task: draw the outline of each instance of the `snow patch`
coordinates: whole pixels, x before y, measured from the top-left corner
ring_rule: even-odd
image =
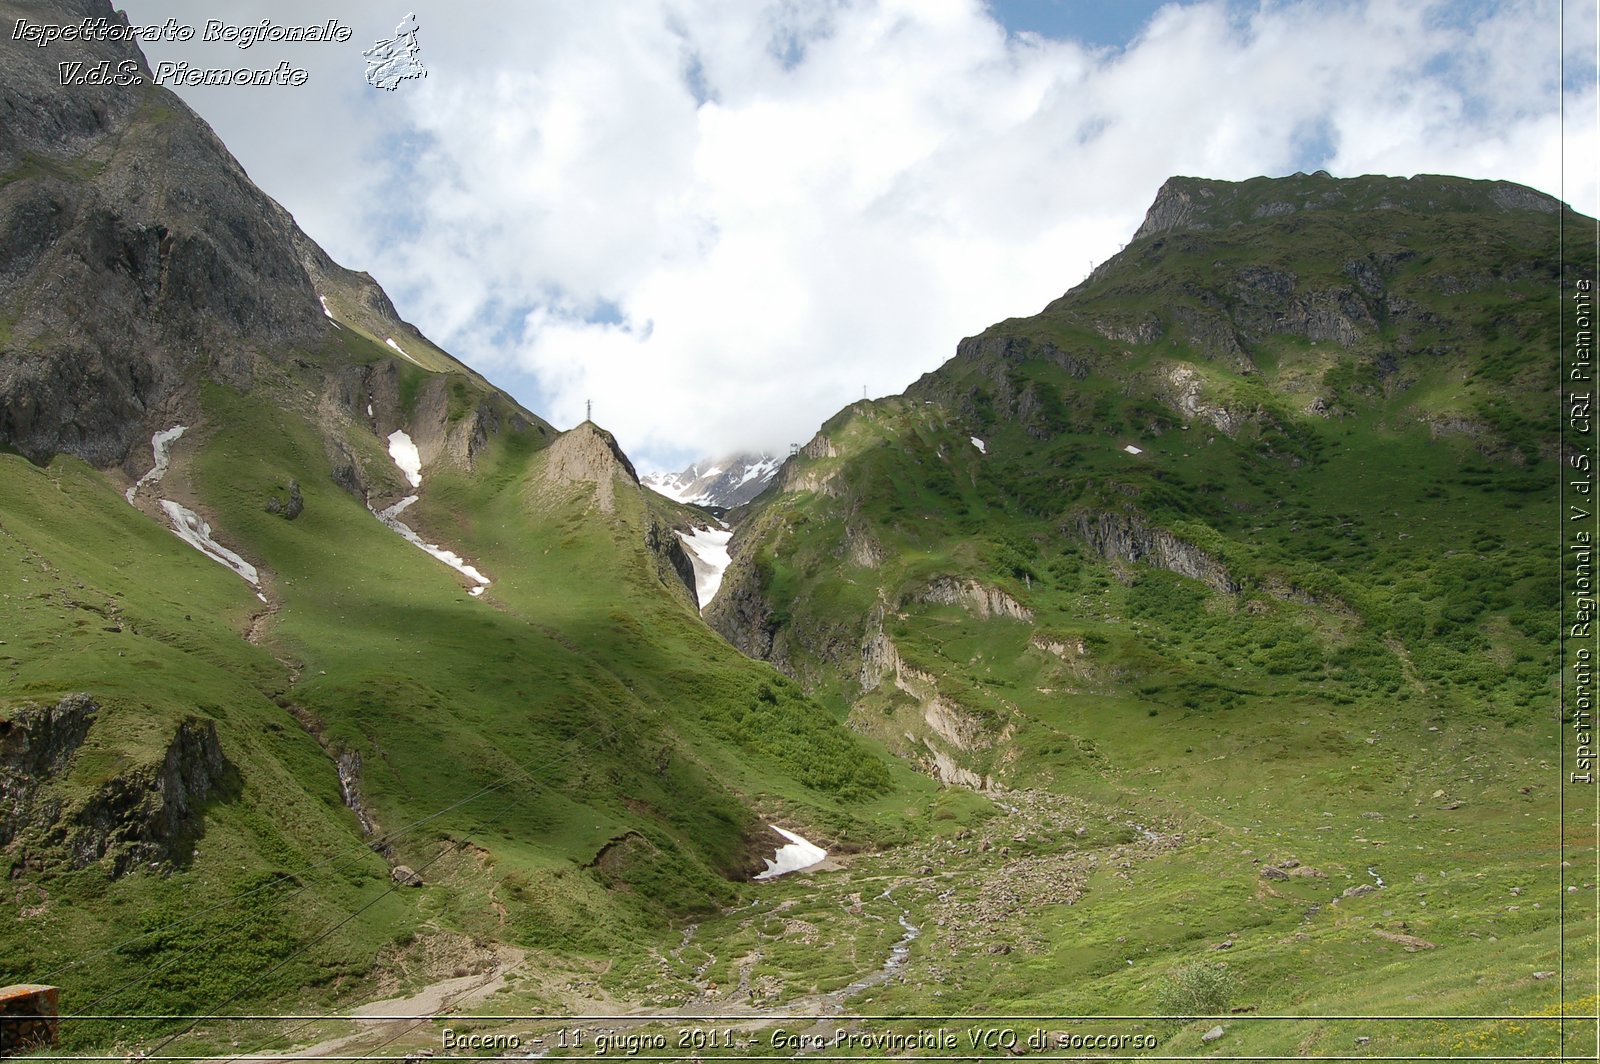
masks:
[[[656,493],[680,503],[689,504],[694,501],[686,486],[680,482],[677,476],[672,474],[651,474],[641,478],[641,483]]]
[[[216,562],[225,566],[253,585],[260,585],[256,568],[237,554],[220,545],[213,537],[210,525],[192,511],[174,501],[163,499],[159,503],[167,515],[173,532],[181,539]]]
[[[427,543],[411,528],[399,520],[399,514],[419,500],[417,495],[411,495],[382,511],[373,511],[377,518],[407,541],[481,586],[472,592],[476,595],[491,583],[490,579],[454,552],[434,544]]]
[[[790,841],[776,851],[774,857],[766,860],[767,869],[753,877],[758,880],[768,879],[814,866],[827,857],[827,851],[794,833],[775,826],[771,828]]]
[[[421,487],[421,462],[419,450],[407,433],[402,430],[397,430],[388,436],[388,450],[392,459],[405,475],[412,488]]]
[[[159,431],[153,435],[151,441],[154,460],[154,466],[124,493],[127,501],[132,504],[139,489],[148,484],[154,485],[159,483],[169,468],[171,444],[181,437],[186,430],[186,426],[178,425],[166,430]]]
[[[319,295],[318,298],[321,305],[322,311],[327,318],[332,321],[336,328],[342,328],[339,323],[334,317],[329,308],[325,297]]]
[[[1121,449],[1131,455],[1138,455],[1143,453],[1142,449],[1132,444],[1127,444]]]
[[[974,436],[975,437],[969,437],[971,444],[982,454],[987,454],[986,445],[983,440]]]
[[[380,521],[407,541],[481,586],[469,590],[475,598],[491,583],[490,579],[456,553],[435,544],[426,543],[414,530],[399,520],[399,515],[419,500],[419,496],[411,494],[381,511],[371,510]],[[421,486],[421,461],[419,452],[409,435],[402,430],[397,430],[388,437],[390,456],[405,475],[413,488]]]
[[[717,593],[730,560],[728,545],[732,535],[731,529],[695,528],[691,535],[675,532],[689,554],[695,575],[696,592],[702,611]]]
[[[742,485],[758,478],[768,478],[776,469],[778,464],[776,459],[768,458],[749,467],[746,471],[739,483]]]
[[[781,463],[780,459],[767,455],[755,456],[751,455],[709,462],[702,466],[696,463],[679,472],[655,471],[640,477],[640,483],[659,494],[684,504],[704,506],[730,506],[739,504],[770,482]]]
[[[392,338],[386,338],[385,343],[409,361],[420,367],[421,363],[411,356]]]

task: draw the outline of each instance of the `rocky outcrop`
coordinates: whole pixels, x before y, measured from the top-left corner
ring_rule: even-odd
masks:
[[[1066,429],[1060,390],[1028,375],[1022,367],[1029,362],[1045,362],[1060,369],[1075,380],[1082,380],[1094,372],[1098,355],[1088,346],[1070,351],[1050,341],[992,331],[959,342],[956,356],[941,369],[924,375],[906,390],[905,396],[913,401],[944,404],[964,422],[973,426],[1008,422],[1018,424],[1034,439],[1050,439]],[[947,368],[958,365],[966,371],[958,383],[948,375]]]
[[[1208,423],[1227,436],[1235,436],[1248,419],[1247,412],[1235,410],[1206,396],[1205,380],[1197,368],[1187,363],[1176,363],[1165,366],[1155,373],[1156,395],[1184,419]]]
[[[730,560],[718,592],[702,613],[704,620],[733,646],[748,657],[771,662],[782,671],[789,671],[778,639],[779,623],[769,599],[768,588],[770,575],[759,562],[756,547],[779,526],[779,522],[758,518],[738,528],[729,544]]]
[[[959,786],[974,790],[985,790],[993,788],[993,780],[963,766],[947,751],[928,743],[926,753],[921,760],[925,771],[947,786]]]
[[[772,478],[772,485],[777,493],[802,492],[838,496],[835,468],[819,468],[812,464],[818,460],[838,458],[839,453],[834,443],[825,433],[819,432],[804,446],[782,464]]]
[[[352,750],[345,750],[338,753],[334,759],[342,800],[356,817],[364,836],[370,837],[378,834],[378,826],[375,817],[367,805],[362,795],[360,785],[362,761],[360,754]]]
[[[811,459],[837,458],[839,453],[831,438],[823,433],[819,432],[801,449],[800,453]]]
[[[1164,330],[1161,320],[1153,314],[1147,314],[1136,322],[1098,319],[1092,320],[1088,326],[1102,336],[1115,342],[1132,345],[1147,345],[1155,342],[1163,336]]]
[[[144,866],[185,865],[194,841],[203,832],[202,807],[207,800],[234,795],[238,785],[237,773],[222,753],[213,720],[191,716],[178,724],[160,760],[127,769],[98,784],[86,799],[70,799],[54,782],[66,776],[99,711],[93,700],[76,694],[47,709],[28,707],[14,715],[0,734],[0,792],[6,803],[0,823],[0,842],[19,845],[22,864],[40,868],[63,865],[78,869],[102,861],[113,878]]]
[[[900,668],[900,661],[897,649],[883,630],[883,609],[881,605],[874,608],[868,618],[866,630],[861,647],[861,663],[857,675],[857,681],[863,692],[873,691],[887,680],[897,678]]]
[[[1149,526],[1137,518],[1121,513],[1080,511],[1068,521],[1063,531],[1080,539],[1103,558],[1128,562],[1143,562],[1205,583],[1216,590],[1231,594],[1239,592],[1240,586],[1220,562],[1196,546],[1181,539],[1164,529]]]
[[[655,561],[658,576],[666,586],[683,593],[687,600],[697,611],[700,607],[693,562],[679,537],[671,528],[657,520],[651,519],[646,531],[646,547]]]
[[[298,481],[290,479],[286,498],[280,500],[276,494],[269,495],[264,505],[265,512],[282,516],[290,521],[294,520],[304,511],[304,500]]]
[[[859,521],[849,521],[846,526],[844,540],[844,550],[845,558],[850,564],[861,568],[878,569],[886,559],[885,551],[867,525]]]
[[[366,500],[370,492],[359,460],[346,442],[331,436],[325,443],[331,478],[333,482],[358,499]]]
[[[638,478],[633,466],[610,433],[591,422],[587,422],[559,435],[541,455],[540,476],[544,490],[565,490],[592,484],[594,503],[603,514],[615,512],[617,486],[639,490]]]
[[[996,736],[984,721],[956,702],[940,694],[936,677],[907,665],[882,627],[884,610],[880,605],[869,615],[867,629],[860,648],[861,660],[857,678],[863,693],[874,691],[887,683],[916,702],[920,719],[898,725],[902,733],[893,742],[925,772],[947,785],[984,789],[994,786],[994,780],[973,770],[963,763],[967,755],[990,748],[1011,734],[1004,729]]]
[[[954,577],[940,577],[931,581],[925,586],[905,596],[903,603],[920,602],[931,604],[959,606],[981,619],[1001,617],[1028,622],[1033,620],[1033,612],[1004,591],[972,579],[961,579]]]
[[[374,402],[377,435],[382,439],[397,428],[405,428],[418,448],[425,468],[447,465],[470,472],[481,449],[501,431],[520,432],[532,428],[549,437],[549,427],[496,392],[471,387],[463,374],[442,373],[429,376],[418,391],[412,410],[406,414],[397,403],[392,407]],[[632,468],[608,433],[596,428],[633,479]],[[395,364],[387,363],[392,374]]]
[[[25,827],[37,821],[49,823],[60,817],[60,801],[39,796],[46,782],[62,775],[85,739],[99,707],[85,694],[72,694],[52,706],[23,706],[7,720],[0,720],[0,848],[10,843]]]
[[[1183,229],[1206,229],[1212,227],[1204,218],[1204,211],[1208,201],[1215,199],[1216,193],[1207,183],[1188,178],[1172,178],[1165,182],[1159,190],[1142,223],[1133,236],[1135,241],[1147,236]]]
[[[957,346],[956,359],[972,362],[990,362],[1014,366],[1030,361],[1041,361],[1057,366],[1076,379],[1083,379],[1092,372],[1093,364],[1088,354],[1075,355],[1048,341],[991,332],[963,339]],[[1148,321],[1144,327],[1135,327],[1134,332],[1142,336],[1148,327]],[[917,388],[914,384],[906,393],[913,396]]]
[[[1172,319],[1174,333],[1187,339],[1190,344],[1210,357],[1221,360],[1235,370],[1244,373],[1254,372],[1247,356],[1236,326],[1226,313],[1217,308],[1205,308],[1176,304],[1168,309]]]
[[[144,865],[187,864],[192,843],[202,832],[202,804],[207,800],[237,793],[237,773],[222,754],[213,720],[191,717],[180,724],[161,762],[120,774],[103,784],[81,808],[73,813],[64,834],[74,868],[107,859],[111,876],[117,877]]]

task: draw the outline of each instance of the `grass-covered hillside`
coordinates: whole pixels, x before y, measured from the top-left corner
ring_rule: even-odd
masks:
[[[422,500],[402,515],[429,542],[447,545],[493,581],[485,590],[405,541],[334,480],[318,427],[262,397],[209,384],[160,484],[143,487],[203,514],[216,540],[257,568],[259,588],[194,549],[121,494],[126,484],[66,457],[41,466],[0,454],[4,697],[0,704],[0,771],[6,787],[5,882],[19,918],[0,929],[0,967],[17,978],[62,984],[77,1011],[203,1013],[228,1003],[249,1007],[329,1006],[460,966],[485,944],[599,956],[665,930],[672,919],[732,904],[770,851],[757,817],[779,817],[831,841],[864,844],[883,834],[876,805],[895,788],[896,770],[818,708],[789,680],[738,655],[704,625],[647,544],[650,530],[670,540],[635,481],[611,467],[590,480],[553,478],[545,468],[558,448],[605,438],[587,425],[543,448],[538,430],[502,434],[480,451],[471,473],[423,470]],[[303,508],[292,521],[267,507],[294,483]],[[80,1024],[70,1045],[93,1044],[109,1032]],[[422,888],[396,887],[397,865],[420,872]],[[614,503],[608,513],[596,504],[602,480]]]
[[[67,42],[49,50],[0,42],[0,225],[9,235],[0,250],[0,885],[0,983],[54,983],[73,1015],[330,1011],[428,984],[526,963],[526,1006],[555,1007],[546,974],[679,940],[681,920],[739,903],[782,839],[764,825],[775,820],[836,847],[869,847],[904,835],[929,785],[821,709],[790,679],[737,653],[701,621],[679,532],[710,518],[644,492],[612,438],[590,423],[562,435],[407,325],[371,278],[336,266],[247,177],[203,122],[163,88],[52,87],[58,58],[144,62],[132,44]],[[246,1046],[258,1036],[223,1024],[68,1022],[63,1051],[166,1046],[181,1054]],[[0,16],[38,18],[38,5],[4,4]]]
[[[59,85],[59,60],[145,63],[128,42],[25,44],[0,35],[0,515],[0,981],[60,987],[63,1056],[396,1058],[446,1050],[444,1030],[528,1041],[470,1047],[557,1056],[920,1055],[923,1035],[982,1058],[1019,1052],[1526,1058],[1593,1046],[1594,836],[1562,822],[1555,694],[1558,226],[1592,223],[1519,186],[1436,177],[1168,182],[1128,247],[1038,316],[995,325],[901,395],[841,411],[734,521],[733,562],[704,612],[682,534],[712,518],[644,490],[612,436],[590,422],[560,433],[409,326],[370,277],[338,267],[250,180],[204,123],[164,89]],[[0,0],[0,30],[19,18],[115,17],[107,0]],[[828,858],[779,878],[754,879],[783,841],[770,824],[822,844]]]
[[[1558,204],[1519,186],[1438,177],[1337,179],[1302,175],[1237,183],[1173,179],[1129,246],[1038,316],[996,324],[900,396],[853,405],[832,419],[742,517],[729,576],[709,616],[745,652],[771,660],[864,732],[950,784],[1062,793],[1133,811],[1184,835],[1175,851],[1098,882],[1070,909],[1028,927],[1028,958],[964,956],[949,963],[967,989],[940,997],[963,1008],[1161,1011],[1153,992],[1188,960],[1228,968],[1229,1001],[1273,1013],[1362,1015],[1557,1012],[1563,902],[1570,962],[1592,943],[1593,885],[1562,895],[1556,671]],[[1398,1026],[1389,1050],[1553,1047],[1552,1026]],[[1307,1024],[1290,1040],[1260,1024],[1229,1051],[1291,1052],[1352,1044],[1353,1026]]]

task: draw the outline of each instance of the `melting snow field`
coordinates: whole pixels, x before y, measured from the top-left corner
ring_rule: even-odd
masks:
[[[1142,449],[1129,443],[1122,448],[1125,452],[1131,455],[1138,455],[1143,453]]]
[[[492,581],[459,555],[438,545],[425,542],[414,530],[399,520],[399,514],[418,501],[419,496],[412,494],[382,511],[372,511],[378,519],[408,542],[462,574],[480,586],[468,590],[473,597],[478,597]],[[420,487],[422,467],[419,451],[411,437],[402,430],[397,430],[388,437],[389,455],[414,489]]]
[[[388,436],[388,450],[392,459],[406,476],[412,488],[421,487],[421,462],[419,450],[407,433],[402,430],[397,430]]]
[[[724,573],[730,562],[728,544],[732,534],[730,529],[694,528],[692,536],[676,532],[689,554],[695,572],[696,594],[702,610],[708,605],[720,588]]]
[[[392,338],[386,338],[385,343],[412,363],[421,366],[419,362],[402,349],[398,343]]]
[[[152,447],[154,459],[154,466],[124,494],[128,502],[132,504],[138,491],[147,484],[158,484],[169,468],[171,444],[181,437],[186,430],[185,426],[179,425],[156,433],[152,437]]]
[[[336,328],[342,328],[329,309],[325,297],[320,295],[318,296],[324,315],[334,324]]]
[[[235,553],[220,545],[212,536],[211,526],[194,512],[175,502],[164,499],[159,503],[168,516],[173,532],[181,539],[211,559],[227,567],[251,584],[259,586],[258,573],[254,566]]]
[[[780,847],[773,858],[767,860],[767,869],[753,877],[758,880],[768,879],[814,866],[827,857],[827,851],[792,832],[774,826],[773,830],[790,840],[789,844]]]
[[[489,579],[459,555],[437,545],[427,543],[412,529],[398,519],[398,515],[411,505],[418,501],[418,496],[411,494],[392,506],[375,514],[382,522],[410,543],[474,581],[481,586],[471,590],[474,596],[481,594],[483,588],[492,583]]]
[[[769,476],[777,469],[780,464],[776,458],[766,458],[748,468],[740,481],[741,485],[757,478]]]
[[[985,442],[977,437],[970,437],[970,441],[976,449],[977,449],[983,454],[987,453]]]

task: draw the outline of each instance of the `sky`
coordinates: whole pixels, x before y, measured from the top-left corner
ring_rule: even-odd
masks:
[[[1123,246],[1168,175],[1235,179],[1326,169],[1335,175],[1443,173],[1520,181],[1600,214],[1594,0],[1204,0],[1157,3],[1146,0],[684,0],[308,2],[301,0],[123,0],[132,23],[319,23],[334,16],[353,31],[349,43],[149,43],[148,57],[202,65],[269,67],[284,59],[310,73],[303,86],[178,88],[250,172],[339,263],[374,274],[408,321],[563,430],[583,420],[586,399],[643,471],[744,450],[786,451],[850,401],[896,393],[953,355],[957,341],[1005,318],[1034,314]],[[362,50],[387,37],[413,11],[425,76],[384,92],[365,83]]]

